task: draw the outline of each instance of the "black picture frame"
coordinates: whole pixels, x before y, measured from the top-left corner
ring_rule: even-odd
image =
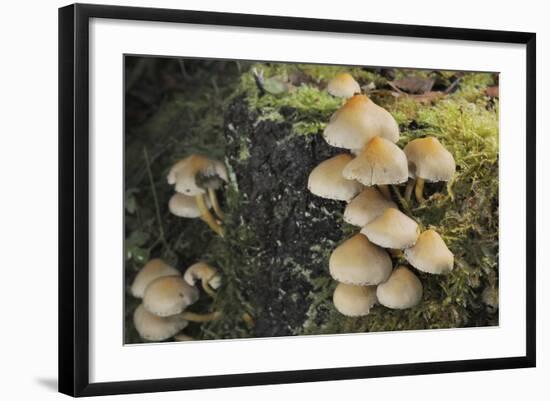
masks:
[[[72,396],[85,396],[243,386],[410,375],[534,367],[536,363],[536,315],[535,311],[536,251],[536,193],[535,166],[536,126],[536,34],[532,33],[348,21],[164,9],[77,4],[59,8],[59,391]],[[89,99],[89,22],[91,18],[151,21],[260,28],[427,38],[524,44],[526,48],[526,130],[527,136],[526,251],[526,355],[517,357],[388,365],[205,376],[112,382],[89,383],[89,264],[89,142],[88,121]]]

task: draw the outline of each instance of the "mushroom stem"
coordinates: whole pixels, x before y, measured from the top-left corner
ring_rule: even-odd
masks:
[[[404,197],[408,203],[409,202],[410,202],[411,197],[415,184],[415,179],[409,179],[405,190]]]
[[[204,290],[210,297],[215,298],[217,294],[216,293],[208,283],[209,282],[205,279],[202,279],[201,281],[202,287]]]
[[[183,319],[193,322],[207,322],[216,320],[220,318],[221,317],[222,313],[218,311],[210,313],[204,314],[200,314],[188,311],[184,311],[181,315]]]
[[[419,204],[421,204],[425,202],[425,200],[423,196],[424,184],[424,179],[417,177],[416,181],[415,192],[416,198]]]
[[[254,318],[247,312],[243,312],[241,317],[247,326],[247,327],[252,328],[254,327],[255,323]]]
[[[391,200],[391,196],[390,191],[388,185],[378,185],[378,187],[380,191],[384,196],[385,197],[389,200]]]
[[[404,257],[404,254],[402,250],[398,249],[390,249],[392,248],[388,249],[389,253],[395,258],[399,258]]]
[[[206,204],[203,194],[198,194],[195,198],[203,219],[209,226],[212,230],[218,234],[223,237],[223,231],[222,227],[218,224],[209,210]]]
[[[224,214],[221,209],[219,204],[215,190],[211,188],[208,189],[209,198],[216,215],[217,215],[220,220],[224,220]]]

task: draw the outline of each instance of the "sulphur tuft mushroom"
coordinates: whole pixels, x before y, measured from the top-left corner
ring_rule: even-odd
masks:
[[[170,170],[167,177],[168,184],[175,185],[176,192],[195,197],[196,202],[204,221],[218,234],[223,235],[223,230],[211,213],[206,202],[205,194],[208,193],[209,199],[213,209],[220,219],[224,218],[215,192],[224,182],[228,182],[228,173],[223,163],[200,155],[193,154],[175,164]]]
[[[194,197],[179,193],[175,193],[169,200],[169,211],[176,216],[186,218],[197,218],[202,216],[202,212],[198,205],[195,197]],[[207,208],[211,208],[210,200],[206,198],[205,203]]]
[[[399,137],[399,128],[394,118],[388,111],[372,102],[366,95],[355,95],[348,100],[341,108],[334,113],[323,133],[326,142],[331,146],[349,149],[361,149],[374,137],[382,137],[394,143],[398,141]]]
[[[454,259],[453,253],[449,250],[441,237],[436,231],[429,229],[420,234],[415,245],[411,248],[405,249],[404,253],[405,257],[411,265],[421,271],[434,274],[441,274],[449,272],[453,269]]]
[[[392,265],[391,260],[387,252],[372,243],[364,236],[360,234],[357,234],[345,241],[332,252],[329,262],[329,271],[334,280],[347,284],[364,285],[376,285],[387,280],[392,270]]]
[[[141,338],[148,341],[162,341],[174,336],[188,325],[188,321],[180,314],[166,317],[160,317],[146,310],[143,304],[141,304],[135,309],[133,317],[134,325]]]
[[[371,309],[377,301],[376,290],[376,286],[362,286],[340,283],[339,283],[335,289],[333,296],[333,303],[336,309],[342,314],[349,317],[355,317],[368,315]]]
[[[203,262],[199,262],[194,264],[187,268],[183,276],[186,283],[192,286],[195,286],[197,280],[200,280],[203,288],[210,296],[214,297],[216,294],[214,290],[218,288],[221,284],[221,278],[218,273],[217,269]]]
[[[151,282],[145,290],[143,300],[144,307],[150,312],[161,317],[169,316],[181,313],[189,306],[197,301],[199,297],[199,293],[196,288],[187,284],[181,276],[165,276],[157,279]]]
[[[361,229],[361,234],[365,235],[370,241],[384,248],[399,249],[409,248],[415,244],[419,235],[419,228],[417,223],[412,219],[397,209],[392,208],[388,208],[378,217],[369,223]]]
[[[348,154],[340,154],[322,162],[311,171],[308,180],[308,188],[313,194],[323,198],[336,200],[349,201],[358,194],[362,187],[356,180],[349,180],[343,177],[342,171],[347,164],[352,160],[352,156]]]
[[[349,202],[345,209],[343,218],[346,222],[355,226],[362,227],[381,215],[387,208],[397,208],[397,205],[392,201],[383,196],[376,187],[366,187],[363,191]]]
[[[327,86],[327,89],[330,94],[336,97],[347,98],[351,98],[354,94],[362,92],[359,85],[349,73],[341,73],[338,74],[330,80]]]
[[[407,309],[415,306],[421,301],[423,292],[422,284],[416,275],[410,271],[407,267],[399,266],[392,273],[386,282],[378,285],[376,292],[377,297],[380,304],[391,309]]]
[[[138,273],[135,277],[130,289],[132,295],[137,298],[143,298],[146,287],[153,281],[161,277],[170,276],[177,276],[181,273],[177,269],[169,265],[162,260],[157,258],[149,261]]]
[[[409,182],[406,191],[405,196],[408,200],[412,191],[412,187],[416,179],[415,194],[418,202],[423,204],[424,200],[423,193],[425,181],[430,182],[448,181],[452,179],[456,169],[455,161],[451,153],[434,137],[425,137],[427,138],[414,139],[405,146],[404,151],[408,161],[409,175],[413,180]]]
[[[408,181],[408,174],[407,159],[404,153],[398,146],[384,138],[376,137],[369,141],[367,145],[361,151],[351,162],[347,164],[343,170],[344,177],[351,180],[356,180],[366,186],[398,184]]]

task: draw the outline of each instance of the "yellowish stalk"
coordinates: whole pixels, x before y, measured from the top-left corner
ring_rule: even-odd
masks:
[[[250,328],[254,327],[255,323],[254,319],[248,312],[244,312],[242,315],[242,318],[243,320],[249,328]]]
[[[410,202],[411,197],[415,184],[415,179],[409,179],[405,190],[404,197],[408,203],[409,202]]]
[[[215,298],[217,294],[216,293],[210,286],[207,281],[208,280],[201,280],[201,283],[204,290],[210,297]]]
[[[184,311],[181,315],[182,315],[183,319],[193,322],[207,322],[216,320],[220,318],[222,314],[222,313],[218,311],[206,314],[200,314],[188,311]]]
[[[403,251],[399,249],[390,249],[388,250],[391,255],[396,258],[400,258],[404,256]]]
[[[205,201],[204,194],[200,194],[195,196],[200,212],[201,210],[201,216],[203,220],[207,223],[212,230],[218,234],[223,237],[223,228],[218,224],[208,208]]]
[[[383,195],[389,200],[391,200],[391,196],[390,191],[388,185],[378,185],[378,188]]]
[[[416,181],[415,192],[416,198],[419,204],[421,204],[425,202],[425,200],[423,196],[424,187],[424,183],[425,183],[424,179],[417,177]]]
[[[216,215],[217,215],[220,220],[224,220],[224,214],[219,204],[215,190],[211,188],[208,189],[209,198]]]

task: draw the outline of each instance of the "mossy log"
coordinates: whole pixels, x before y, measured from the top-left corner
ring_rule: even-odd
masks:
[[[226,116],[226,154],[229,164],[234,172],[241,200],[238,212],[243,222],[253,233],[257,247],[249,257],[255,258],[254,280],[250,289],[249,300],[254,305],[256,316],[255,336],[276,336],[296,334],[302,327],[311,302],[309,295],[312,289],[311,277],[328,275],[327,255],[342,238],[341,223],[345,203],[316,197],[307,190],[308,175],[317,164],[338,153],[337,149],[329,147],[320,135],[303,136],[294,134],[290,123],[266,120],[257,122],[258,116],[249,107],[245,98],[239,97],[229,107]]]

